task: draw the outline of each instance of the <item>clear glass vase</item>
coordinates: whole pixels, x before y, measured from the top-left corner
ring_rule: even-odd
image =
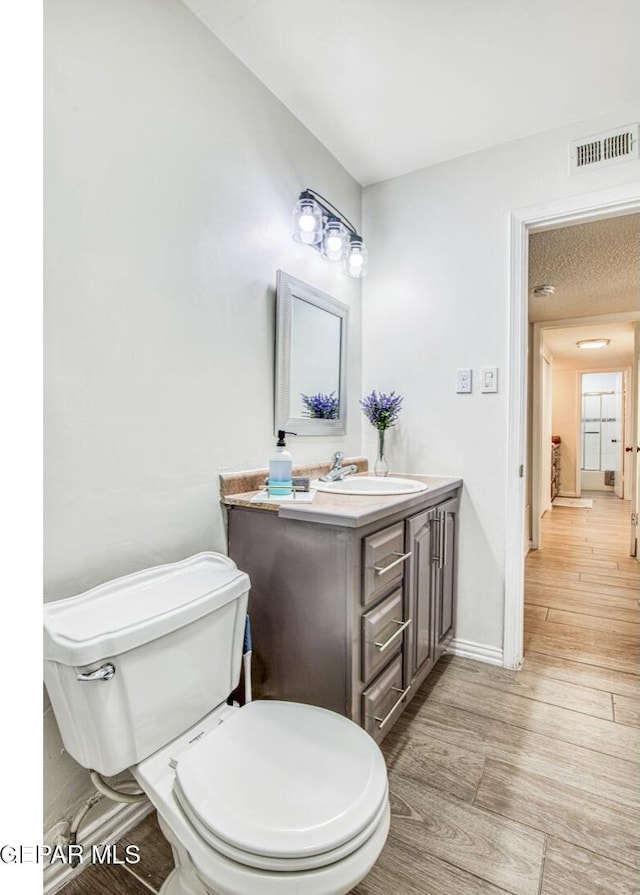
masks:
[[[374,474],[377,476],[387,476],[389,472],[388,464],[385,451],[385,429],[378,429],[378,450],[376,459],[374,465]]]

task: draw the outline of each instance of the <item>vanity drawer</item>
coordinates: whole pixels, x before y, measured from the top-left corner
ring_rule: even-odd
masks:
[[[363,727],[375,740],[380,741],[391,727],[403,709],[405,696],[409,688],[403,689],[403,670],[402,653],[400,653],[369,687],[362,692],[362,709]]]
[[[402,521],[364,538],[362,605],[367,605],[389,590],[394,584],[402,581],[404,573],[404,564],[409,555],[404,552],[404,525]]]
[[[403,617],[403,590],[400,588],[395,591],[379,605],[365,613],[362,617],[362,680],[366,681],[372,678],[386,663],[391,655],[400,648],[403,640],[403,632],[410,624],[410,620],[405,621]]]

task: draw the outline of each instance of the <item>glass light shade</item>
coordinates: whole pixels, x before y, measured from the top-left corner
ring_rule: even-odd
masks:
[[[329,219],[324,230],[322,242],[322,254],[327,260],[334,261],[342,261],[348,239],[348,232],[342,223],[334,219]]]
[[[368,270],[368,252],[363,241],[360,238],[352,237],[347,250],[344,255],[343,262],[343,266],[344,272],[348,275],[356,278],[365,276]]]
[[[321,242],[322,238],[322,211],[319,205],[312,198],[300,198],[296,204],[293,212],[292,227],[292,236],[294,240],[306,245],[315,245]]]

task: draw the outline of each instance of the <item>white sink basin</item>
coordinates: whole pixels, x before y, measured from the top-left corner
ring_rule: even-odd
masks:
[[[408,494],[428,490],[428,486],[421,482],[414,480],[397,477],[357,476],[347,476],[345,479],[333,482],[324,482],[320,480],[316,480],[311,483],[311,487],[321,491],[345,495],[364,495],[375,496]]]

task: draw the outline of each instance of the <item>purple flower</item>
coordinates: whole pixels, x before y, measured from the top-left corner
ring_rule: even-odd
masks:
[[[363,411],[371,424],[380,430],[384,430],[395,424],[399,415],[403,399],[400,395],[396,395],[395,390],[388,394],[382,393],[378,394],[373,390],[365,399],[360,401]]]
[[[335,395],[335,390],[328,394],[319,393],[314,395],[310,395],[301,394],[302,400],[306,410],[305,415],[317,419],[338,419],[339,400]]]

